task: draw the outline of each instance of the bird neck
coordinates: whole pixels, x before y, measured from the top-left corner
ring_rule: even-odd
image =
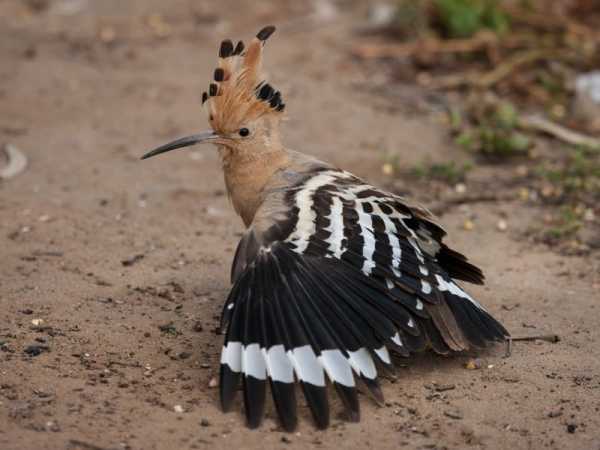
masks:
[[[274,174],[279,170],[289,165],[289,153],[282,145],[271,149],[251,152],[242,152],[223,147],[219,149],[222,160],[226,187],[234,208],[238,215],[240,215],[246,227],[249,227],[253,220],[256,212],[265,199],[266,189]]]

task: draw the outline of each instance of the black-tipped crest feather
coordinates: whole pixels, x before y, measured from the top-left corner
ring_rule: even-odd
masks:
[[[275,32],[276,28],[273,26],[267,26],[260,30],[256,36],[259,40],[264,41],[265,41]]]

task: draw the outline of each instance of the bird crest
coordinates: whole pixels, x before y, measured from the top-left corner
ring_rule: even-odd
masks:
[[[227,39],[221,42],[219,53],[219,63],[214,72],[214,82],[210,83],[208,92],[204,92],[202,96],[202,103],[208,105],[210,126],[218,133],[229,133],[238,129],[242,124],[267,114],[280,115],[286,105],[282,102],[281,94],[265,81],[261,70],[263,49],[265,42],[275,30],[275,26],[266,26],[255,36],[247,47],[240,40],[235,47],[231,40]]]

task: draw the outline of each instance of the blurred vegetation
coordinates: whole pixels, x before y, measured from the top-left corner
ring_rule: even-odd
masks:
[[[592,0],[396,0],[394,13],[387,24],[380,24],[369,33],[386,40],[358,45],[352,52],[360,59],[388,64],[392,80],[406,84],[417,83],[428,92],[437,92],[447,105],[449,132],[456,145],[468,152],[474,164],[459,165],[455,162],[423,161],[407,173],[420,180],[433,180],[451,185],[466,183],[481,164],[495,163],[495,169],[511,182],[516,197],[528,202],[552,206],[541,235],[552,240],[565,239],[598,222],[600,214],[600,104],[594,104],[591,94],[578,90],[582,75],[590,84],[595,71],[600,71],[600,1]],[[524,190],[532,194],[522,197],[517,193]]]
[[[478,153],[491,161],[502,161],[508,157],[527,155],[527,151],[533,146],[532,140],[526,135],[518,130],[519,122],[519,115],[514,105],[509,102],[495,102],[490,104],[480,103],[474,110],[470,121],[463,120],[460,112],[454,110],[450,114],[453,132],[457,133],[456,142],[468,151]]]
[[[600,193],[600,155],[598,151],[590,148],[580,146],[573,149],[569,150],[564,161],[557,164],[542,163],[537,169],[536,174],[542,177],[554,185],[557,190],[560,194],[572,194],[585,193],[596,194]]]
[[[483,29],[489,29],[497,33],[503,33],[509,30],[509,17],[502,9],[497,0],[436,0],[434,3],[441,27],[445,35],[452,38],[464,38],[471,37],[477,32]]]
[[[459,164],[453,161],[446,163],[422,163],[416,166],[411,169],[412,175],[421,179],[434,179],[451,184],[455,184],[464,181],[467,173],[471,170],[473,166],[471,163]]]

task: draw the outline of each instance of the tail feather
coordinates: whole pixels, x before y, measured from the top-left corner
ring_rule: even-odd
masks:
[[[221,360],[221,402],[225,411],[231,407],[241,377],[243,386],[245,413],[249,427],[257,427],[264,416],[267,380],[282,427],[289,431],[295,429],[297,422],[294,382],[299,382],[317,427],[324,428],[329,424],[329,404],[326,389],[328,379],[340,398],[349,420],[359,420],[360,412],[357,391],[357,380],[361,380],[375,401],[382,404],[383,397],[377,381],[378,367],[393,368],[388,349],[405,356],[425,349],[428,345],[439,354],[485,346],[487,342],[501,340],[509,333],[443,271],[428,276],[432,288],[426,303],[396,283],[389,287],[384,280],[367,276],[343,260],[298,255],[284,243],[276,242],[268,248],[261,248],[255,258],[238,276],[224,309],[223,325],[228,327]]]
[[[448,275],[452,278],[470,282],[476,284],[482,285],[485,278],[483,272],[476,266],[468,262],[467,258],[460,253],[449,248],[449,247],[442,243],[440,250],[436,255],[437,260],[441,267],[447,271]]]

